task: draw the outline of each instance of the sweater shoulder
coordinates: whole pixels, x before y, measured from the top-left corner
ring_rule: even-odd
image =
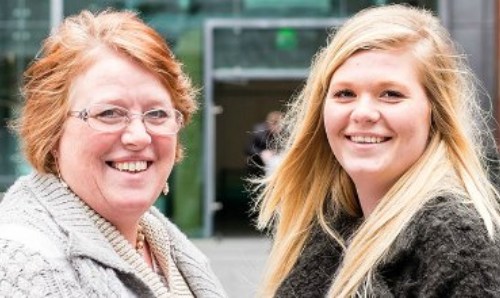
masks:
[[[435,198],[423,207],[397,238],[380,271],[391,290],[400,295],[432,296],[463,297],[475,296],[488,297],[498,297],[500,293],[500,247],[497,234],[492,240],[488,233],[482,219],[472,205],[451,197]]]
[[[489,235],[483,220],[473,205],[457,198],[449,197],[438,197],[427,203],[413,218],[397,238],[393,246],[392,250],[396,255],[401,251],[414,251],[419,254],[421,253],[425,260],[429,259],[433,257],[440,258],[444,256],[456,258],[467,262],[467,257],[471,257],[480,252],[489,252],[483,255],[486,258],[498,258],[500,254],[499,236],[497,231],[492,239]]]
[[[461,199],[456,199],[452,197],[439,197],[426,204],[423,208],[414,218],[413,223],[410,223],[407,234],[415,234],[416,240],[423,244],[427,244],[433,246],[441,243],[450,245],[446,242],[451,240],[457,245],[464,245],[467,247],[480,247],[486,244],[492,244],[497,237],[491,239],[488,234],[485,224],[474,206],[470,203],[463,202]]]
[[[38,251],[27,248],[24,244],[7,239],[0,239],[0,297],[77,297],[82,294],[73,274],[67,270],[65,264],[61,264]]]
[[[338,243],[329,235],[316,220],[313,224],[309,235],[300,254],[293,267],[278,288],[275,294],[276,297],[325,297],[331,284],[334,275],[341,261],[342,249]],[[344,236],[352,232],[355,221],[351,218],[341,216],[337,218],[329,218],[330,222],[328,224]]]
[[[61,230],[54,218],[36,196],[30,185],[31,176],[26,176],[18,179],[13,186],[9,188],[0,204],[0,225],[17,225],[26,227],[40,232],[44,234],[52,240],[59,243],[66,240],[66,236]]]

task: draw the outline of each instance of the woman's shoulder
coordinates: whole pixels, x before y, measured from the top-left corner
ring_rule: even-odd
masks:
[[[500,293],[500,247],[498,231],[492,239],[489,235],[482,219],[472,205],[465,202],[461,199],[450,196],[431,199],[415,216],[397,238],[380,271],[387,281],[394,281],[390,288],[401,294],[417,292],[424,296],[440,296],[444,295],[450,297],[476,295],[487,297],[498,297]]]
[[[0,203],[0,223],[9,223],[16,222],[21,223],[27,221],[31,222],[38,219],[38,216],[35,216],[36,214],[45,213],[45,209],[36,198],[33,191],[30,187],[31,176],[24,176],[17,179],[13,185],[8,189]]]
[[[314,219],[309,234],[297,260],[293,267],[281,284],[276,293],[276,297],[289,297],[291,292],[297,297],[324,297],[327,293],[332,281],[332,278],[340,265],[343,252],[341,247],[337,241],[330,235],[320,223],[318,219]],[[334,216],[332,213],[328,213],[326,224],[346,239],[352,234],[358,224],[359,220],[344,213],[340,213]]]
[[[56,184],[56,182],[52,181],[50,175],[32,173],[32,174],[18,178],[12,186],[8,189],[0,203],[0,223],[14,223],[27,224],[34,227],[38,227],[43,231],[47,225],[55,224],[55,220],[51,209],[47,205],[47,201],[55,192],[55,187],[49,188],[45,184]]]
[[[21,177],[9,188],[0,204],[0,239],[12,243],[21,244],[23,248],[29,251],[35,251],[51,259],[63,259],[64,257],[61,252],[65,250],[69,244],[68,234],[64,232],[61,226],[60,219],[55,216],[54,213],[43,200],[46,197],[37,189],[36,184],[43,178],[48,178],[38,174],[29,174],[31,175]]]
[[[60,297],[64,296],[75,297],[77,289],[70,266],[65,256],[64,245],[61,241],[63,237],[54,220],[46,209],[36,197],[32,188],[33,176],[29,175],[20,178],[9,188],[0,204],[0,273],[3,282],[0,288],[0,296],[15,296],[44,297],[49,296]],[[65,295],[54,292],[56,289]]]
[[[408,229],[408,233],[413,233],[417,235],[420,242],[442,242],[447,240],[454,239],[453,243],[458,243],[476,245],[479,243],[489,243],[493,241],[489,236],[485,225],[482,219],[472,203],[463,200],[463,199],[451,196],[442,196],[433,199],[426,204],[415,216]]]
[[[82,294],[73,274],[69,268],[69,264],[56,256],[59,252],[45,250],[43,251],[33,243],[29,248],[21,242],[0,238],[0,297],[82,297]],[[31,239],[31,241],[36,241],[40,238],[35,239]],[[26,236],[32,236],[32,232],[30,234]]]
[[[431,200],[422,207],[415,215],[398,237],[395,242],[395,250],[401,249],[416,249],[424,254],[437,255],[464,254],[466,255],[485,250],[490,250],[491,256],[500,257],[500,246],[498,242],[500,238],[498,229],[493,237],[490,237],[483,220],[475,208],[472,203],[467,202],[460,198],[449,196],[441,196]]]

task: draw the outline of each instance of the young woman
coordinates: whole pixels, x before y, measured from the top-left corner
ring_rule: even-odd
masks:
[[[500,217],[497,192],[487,178],[483,144],[491,135],[482,126],[472,77],[445,30],[431,13],[416,8],[395,5],[368,9],[357,14],[342,26],[315,59],[306,85],[287,115],[288,133],[284,158],[275,173],[263,183],[264,190],[259,197],[259,226],[273,228],[274,242],[261,292],[261,297],[373,297],[422,297],[465,296],[492,297],[500,295],[500,250],[499,237]]]

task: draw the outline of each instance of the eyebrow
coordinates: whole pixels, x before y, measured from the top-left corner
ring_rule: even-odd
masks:
[[[145,106],[154,106],[171,107],[173,106],[173,102],[168,98],[150,97],[145,97],[145,99],[143,99],[139,102]],[[91,103],[94,104],[106,104],[122,106],[128,103],[129,101],[130,100],[120,97],[102,97]]]
[[[343,80],[339,81],[330,81],[328,88],[329,90],[333,86],[337,88],[350,88],[355,87],[360,84],[358,84],[355,80]],[[387,87],[396,86],[402,88],[408,89],[408,84],[404,81],[388,80],[384,80],[382,81],[377,81],[376,84],[378,86]]]

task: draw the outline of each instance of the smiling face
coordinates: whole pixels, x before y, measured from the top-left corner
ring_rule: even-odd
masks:
[[[62,177],[73,191],[92,208],[111,222],[118,226],[123,222],[137,220],[154,202],[163,188],[174,164],[177,135],[161,136],[149,134],[140,118],[135,117],[123,131],[108,133],[95,130],[84,121],[75,117],[69,117],[66,121],[58,148],[58,160]],[[71,111],[80,111],[96,104],[110,104],[127,109],[133,113],[140,113],[159,108],[173,108],[170,94],[155,75],[120,54],[108,50],[104,50],[98,53],[96,61],[83,73],[74,79],[70,91],[69,105]]]
[[[368,50],[356,53],[348,59],[336,70],[332,77],[324,106],[324,124],[329,144],[336,158],[355,184],[360,201],[367,199],[375,203],[382,197],[404,172],[408,170],[419,158],[426,148],[430,126],[430,104],[419,78],[415,58],[406,51],[392,51]]]

